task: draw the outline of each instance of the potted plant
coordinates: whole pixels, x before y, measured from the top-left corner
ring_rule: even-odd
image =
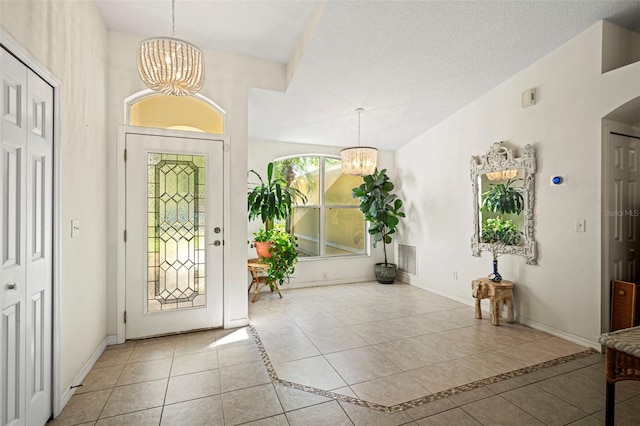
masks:
[[[289,282],[291,276],[295,270],[295,266],[298,261],[298,255],[295,242],[295,237],[288,233],[282,229],[277,228],[269,231],[270,252],[270,256],[266,257],[262,257],[263,261],[269,265],[266,281],[273,291],[275,282],[280,286]]]
[[[361,210],[370,224],[368,232],[373,238],[373,244],[375,248],[378,242],[383,242],[384,262],[375,264],[375,272],[378,282],[384,284],[392,284],[395,280],[397,265],[388,262],[386,246],[392,242],[391,235],[395,233],[400,218],[406,216],[401,210],[403,203],[396,195],[390,192],[395,188],[386,173],[386,168],[380,171],[376,170],[373,174],[363,176],[364,182],[358,187],[352,189],[352,196],[359,199]]]
[[[522,235],[517,226],[512,220],[505,220],[502,215],[509,214],[514,214],[518,215],[524,210],[524,205],[523,188],[511,186],[518,180],[509,180],[505,183],[493,184],[490,189],[483,194],[482,209],[488,211],[501,214],[495,218],[488,218],[482,223],[481,236],[481,242],[490,244],[490,248],[493,256],[493,273],[488,276],[493,282],[500,282],[502,278],[498,271],[498,264],[497,257],[502,253],[505,246],[516,245],[520,243]]]
[[[517,225],[510,220],[505,220],[499,217],[497,218],[489,218],[485,220],[482,225],[481,241],[490,244],[491,251],[493,256],[493,273],[488,277],[495,282],[500,282],[502,278],[498,271],[498,263],[497,258],[502,252],[505,245],[519,245],[522,235],[518,229]]]
[[[253,234],[254,238],[254,245],[258,257],[264,257],[266,258],[271,256],[270,248],[271,246],[271,239],[272,229],[268,230],[264,228],[261,228]]]
[[[523,187],[513,187],[513,183],[523,179],[517,179],[513,180],[509,179],[506,183],[492,184],[490,189],[482,194],[483,199],[481,208],[487,211],[494,212],[498,212],[503,215],[506,214],[514,214],[519,215],[524,208]]]
[[[275,220],[284,220],[291,215],[294,204],[299,201],[305,204],[307,200],[306,196],[297,189],[288,185],[285,180],[274,176],[274,163],[269,163],[267,167],[267,179],[265,182],[260,175],[252,169],[248,173],[255,175],[260,182],[248,190],[248,217],[250,221],[260,217],[264,227],[254,234],[255,242],[262,243],[270,242],[271,234]],[[257,254],[268,258],[269,251]]]

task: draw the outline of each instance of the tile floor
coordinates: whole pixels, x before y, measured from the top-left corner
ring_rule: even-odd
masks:
[[[256,304],[250,304],[251,322],[259,339],[255,343],[251,329],[217,330],[124,343],[106,350],[58,418],[50,425],[288,425],[518,425],[604,425],[604,357],[599,354],[584,355],[585,348],[516,324],[491,325],[488,313],[483,320],[475,320],[473,308],[402,283],[389,286],[366,283],[283,291],[281,300],[269,293],[261,293]],[[640,382],[617,383],[617,425],[640,425]],[[530,366],[564,357],[565,362],[550,361],[551,367],[539,369]]]

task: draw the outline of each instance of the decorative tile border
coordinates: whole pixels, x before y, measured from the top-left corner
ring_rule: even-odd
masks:
[[[405,402],[390,406],[386,406],[341,394],[284,380],[278,377],[259,335],[253,325],[249,325],[249,329],[253,337],[272,382],[298,390],[356,405],[391,414],[420,406],[431,402],[485,386],[561,364],[576,360],[597,353],[594,349],[590,349],[570,355],[487,378]]]

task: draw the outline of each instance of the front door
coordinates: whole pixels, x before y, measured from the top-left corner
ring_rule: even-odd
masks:
[[[164,135],[133,133],[126,134],[126,315],[126,339],[145,337],[220,326],[223,322],[223,246],[223,141],[213,136],[187,132],[158,132]]]

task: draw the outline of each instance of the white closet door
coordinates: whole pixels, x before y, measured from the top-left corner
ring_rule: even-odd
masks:
[[[607,183],[610,194],[608,210],[606,219],[610,228],[610,239],[609,243],[610,251],[610,276],[612,280],[621,280],[635,282],[638,277],[637,252],[640,248],[638,241],[638,231],[640,204],[640,199],[639,140],[621,135],[611,134],[609,147],[609,171],[610,179]]]
[[[0,356],[0,425],[43,425],[51,415],[52,321],[51,313],[52,301],[52,195],[53,89],[3,48],[0,52],[1,73],[0,112],[1,133],[0,154],[0,203]]]
[[[28,425],[44,424],[50,416],[52,411],[51,377],[52,345],[52,226],[53,137],[53,89],[29,69],[28,75],[27,108],[26,202],[26,272],[27,276],[26,323],[26,348],[27,352],[26,369],[26,419]]]

